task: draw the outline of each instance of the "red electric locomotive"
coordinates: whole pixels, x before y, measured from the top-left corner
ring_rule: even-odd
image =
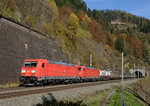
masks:
[[[89,80],[87,81],[93,81],[101,79],[100,78],[99,73],[99,69],[91,67],[86,67],[85,70],[85,79]]]
[[[80,79],[81,80],[83,80],[80,82],[85,81],[91,81],[98,80],[100,78],[99,73],[99,69],[91,67],[81,66],[76,66],[78,67],[78,71]]]
[[[23,65],[21,70],[20,81],[25,84],[38,84],[51,83],[53,84],[57,82],[61,82],[70,81],[70,82],[77,81],[82,77],[80,70],[78,70],[78,66],[76,65],[63,62],[49,61],[51,60],[41,59],[27,59],[24,61],[24,65]]]

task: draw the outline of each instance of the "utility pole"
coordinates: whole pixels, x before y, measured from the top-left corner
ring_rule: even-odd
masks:
[[[134,62],[134,79],[136,76],[135,72],[136,70],[136,64]]]
[[[138,66],[138,80],[139,78],[139,64]]]
[[[123,70],[124,72],[123,67],[123,57],[124,59],[123,55],[123,51],[122,53],[122,106],[125,106],[124,95],[123,88],[124,90],[123,79],[124,75],[123,74]]]
[[[90,67],[92,67],[92,54],[90,54]]]
[[[135,67],[136,67],[134,62],[134,69],[135,71]]]
[[[25,59],[27,59],[27,56],[28,44],[25,43],[25,51],[26,49]]]
[[[123,79],[124,75],[123,70],[124,72],[123,66],[124,62],[123,64],[123,57],[124,59],[123,55],[123,51],[122,54],[122,86],[124,89],[123,83]]]
[[[115,63],[114,65],[114,72],[115,70]]]

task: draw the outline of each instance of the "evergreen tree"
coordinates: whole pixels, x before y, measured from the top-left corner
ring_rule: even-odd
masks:
[[[123,37],[121,36],[119,36],[116,41],[115,43],[115,47],[120,53],[123,52],[124,52],[124,47],[125,49],[124,45],[125,47],[125,41]]]

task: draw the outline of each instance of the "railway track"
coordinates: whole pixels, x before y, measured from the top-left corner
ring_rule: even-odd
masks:
[[[26,88],[22,86],[19,87],[15,87],[9,88],[0,88],[0,93],[3,92],[7,91],[20,90]]]
[[[108,81],[102,81],[90,83],[83,83],[70,85],[60,86],[54,86],[50,88],[44,87],[42,87],[38,89],[37,88],[35,89],[31,89],[24,91],[15,91],[7,93],[4,93],[0,94],[0,100],[4,99],[8,99],[16,97],[25,96],[33,94],[38,94],[51,92],[65,90],[69,89],[78,88],[92,86],[104,84],[115,83],[120,82],[120,80],[110,80]]]

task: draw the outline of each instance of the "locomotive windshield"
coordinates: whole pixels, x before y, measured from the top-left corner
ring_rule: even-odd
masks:
[[[37,65],[37,61],[27,61],[24,63],[24,67],[36,67]]]
[[[81,67],[79,67],[78,69],[80,72],[81,68]]]

